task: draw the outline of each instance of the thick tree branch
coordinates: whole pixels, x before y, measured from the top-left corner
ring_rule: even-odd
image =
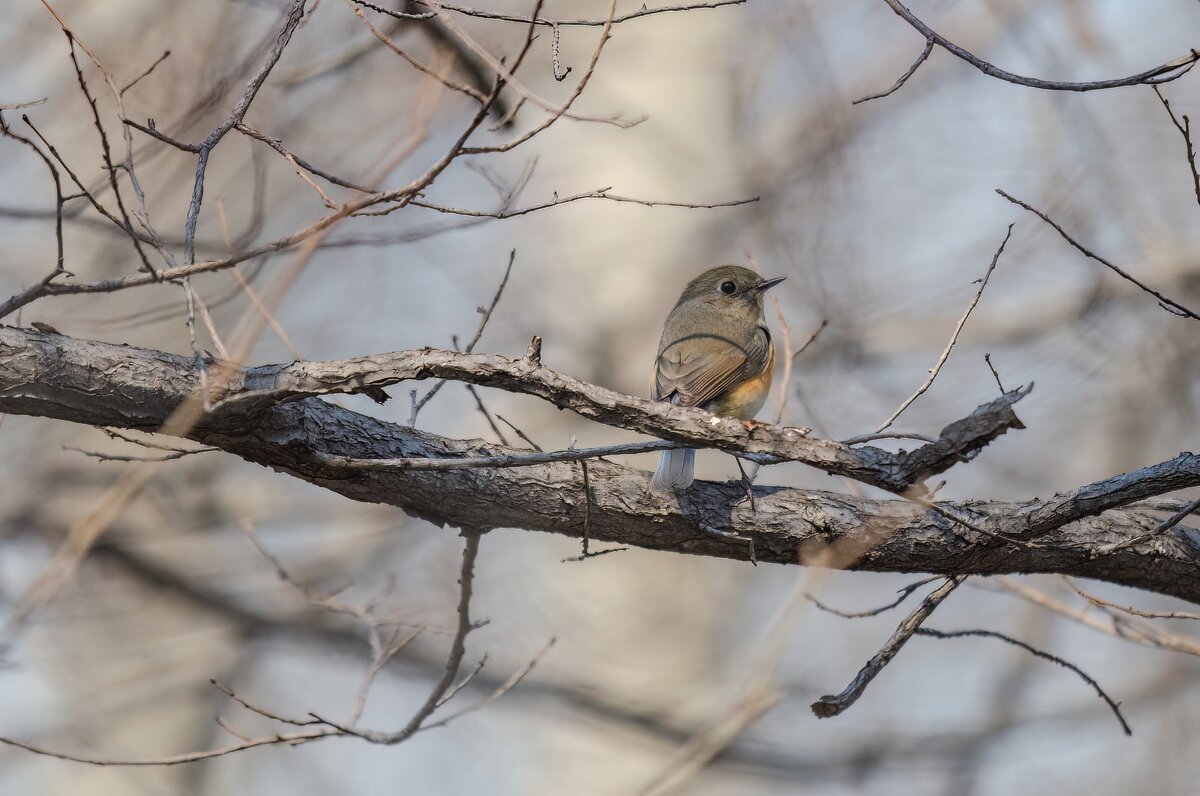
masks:
[[[950,453],[938,447],[958,433],[979,440],[999,432],[985,420],[995,410],[987,406],[948,428],[939,442],[905,455],[844,447],[773,427],[747,429],[741,423],[619,395],[563,376],[529,359],[423,351],[356,360],[356,386],[345,363],[308,363],[252,369],[234,380],[221,409],[190,430],[189,437],[360,501],[386,503],[438,524],[478,529],[513,527],[581,537],[586,521],[590,539],[690,554],[779,563],[823,561],[829,544],[844,544],[863,552],[846,566],[857,570],[923,572],[947,575],[1052,572],[1096,578],[1200,602],[1200,532],[1180,524],[1155,533],[1162,519],[1130,503],[1200,483],[1200,456],[1184,454],[1168,462],[1077,489],[1053,500],[944,502],[937,512],[910,500],[877,500],[816,490],[756,487],[757,512],[739,503],[744,494],[739,484],[700,483],[675,497],[648,492],[648,473],[598,459],[589,463],[589,500],[584,499],[580,468],[570,461],[507,469],[356,470],[329,463],[329,456],[371,459],[517,454],[504,446],[449,439],[368,417],[308,396],[394,382],[402,378],[454,378],[528,392],[602,421],[683,441],[799,459],[802,455],[864,474],[872,463],[902,473],[939,464]],[[187,357],[0,326],[0,412],[41,416],[94,425],[154,430],[198,387],[195,363]],[[1012,545],[993,533],[1036,539],[1034,544]],[[947,515],[969,518],[970,528]]]
[[[832,474],[849,477],[891,492],[921,491],[919,482],[977,454],[987,444],[1010,428],[1024,428],[1010,407],[1029,393],[1029,388],[1015,390],[977,409],[970,417],[947,426],[936,441],[910,452],[894,453],[870,446],[854,447],[833,441],[808,438],[808,430],[755,424],[614,392],[576,379],[542,365],[537,355],[516,359],[489,354],[472,354],[434,349],[420,349],[331,362],[300,362],[249,369],[217,407],[218,411],[253,412],[281,403],[324,394],[368,392],[411,379],[446,379],[531,395],[602,423],[656,436],[671,441],[749,454],[761,462],[797,461]]]

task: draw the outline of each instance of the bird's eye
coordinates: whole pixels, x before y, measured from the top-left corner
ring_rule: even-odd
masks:
[[[736,284],[732,281],[726,281],[721,284],[719,288],[721,292],[727,295],[733,295],[736,291]]]

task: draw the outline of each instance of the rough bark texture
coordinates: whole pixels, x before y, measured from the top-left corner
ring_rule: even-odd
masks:
[[[648,492],[649,473],[597,459],[589,462],[589,493],[585,498],[580,464],[564,462],[506,469],[355,470],[329,463],[328,455],[358,458],[448,457],[520,452],[475,440],[453,440],[386,422],[329,404],[315,395],[378,388],[408,378],[450,378],[532,394],[610,424],[681,441],[799,461],[899,491],[970,456],[1005,428],[1020,427],[1010,407],[1018,392],[949,427],[939,441],[904,455],[810,439],[795,430],[772,427],[747,429],[742,423],[620,395],[558,374],[530,357],[524,359],[424,350],[329,363],[310,362],[257,368],[234,375],[217,406],[187,436],[359,501],[391,504],[438,524],[483,530],[507,526],[581,537],[586,522],[590,538],[674,552],[777,563],[832,563],[858,570],[968,574],[1051,572],[1097,578],[1200,602],[1200,532],[1179,525],[1159,530],[1160,518],[1130,503],[1200,483],[1200,456],[1189,454],[1044,500],[941,502],[936,510],[906,499],[879,500],[815,490],[756,486],[756,511],[751,510],[739,485],[701,482],[677,497]],[[195,361],[166,353],[0,326],[0,411],[154,432],[198,387]]]

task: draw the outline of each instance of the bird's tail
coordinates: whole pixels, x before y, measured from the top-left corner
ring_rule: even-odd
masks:
[[[661,454],[660,461],[651,482],[651,490],[667,493],[673,489],[684,489],[692,484],[695,454],[695,450],[691,449],[666,450]]]

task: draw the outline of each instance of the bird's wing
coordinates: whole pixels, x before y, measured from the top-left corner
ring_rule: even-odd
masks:
[[[661,400],[674,399],[674,403],[684,406],[701,406],[718,397],[741,382],[762,372],[768,359],[769,339],[765,334],[755,334],[749,346],[741,346],[725,337],[713,335],[691,335],[676,341],[667,346],[658,358],[655,371],[655,397]]]

